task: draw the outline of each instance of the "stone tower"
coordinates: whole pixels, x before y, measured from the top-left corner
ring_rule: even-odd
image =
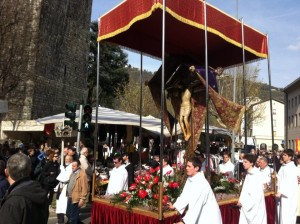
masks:
[[[91,14],[92,0],[6,0],[0,2],[0,18],[1,22],[0,29],[0,56],[1,60],[0,75],[10,74],[11,78],[18,79],[17,87],[14,90],[7,93],[3,98],[7,99],[9,103],[9,112],[5,118],[9,120],[27,120],[34,119],[63,112],[65,109],[64,107],[67,102],[79,102],[86,98],[87,84],[87,75],[89,48],[89,29]],[[2,85],[3,91],[16,83],[10,84]]]

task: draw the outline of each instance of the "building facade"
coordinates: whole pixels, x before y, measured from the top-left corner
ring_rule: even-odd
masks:
[[[0,6],[1,33],[0,44],[0,55],[1,61],[0,74],[11,78],[15,82],[11,84],[6,80],[7,88],[16,84],[16,87],[11,91],[0,93],[1,97],[8,101],[8,105],[9,111],[4,119],[7,120],[31,120],[54,114],[63,112],[65,109],[65,104],[69,102],[80,102],[86,98],[87,85],[89,46],[90,37],[89,32],[91,14],[92,0],[68,0],[64,1],[58,0],[35,0],[29,1],[13,0],[9,0]]]
[[[272,130],[271,117],[273,120],[273,126],[274,144],[278,145],[280,150],[282,148],[281,144],[284,139],[284,103],[273,99],[272,101],[272,118],[271,116],[271,109],[270,100],[262,101],[257,103],[252,106],[254,112],[254,116],[258,117],[251,123],[250,128],[251,135],[254,141],[257,148],[261,149],[272,150]]]
[[[287,148],[290,148],[294,150],[300,151],[300,78],[298,78],[290,84],[284,88],[284,91],[286,95],[286,102],[285,108],[286,114],[285,118],[286,124],[286,130],[285,128],[286,134],[286,144]]]

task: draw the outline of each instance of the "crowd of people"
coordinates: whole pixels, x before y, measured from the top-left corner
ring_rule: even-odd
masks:
[[[92,176],[94,172],[89,159],[89,149],[82,144],[78,155],[75,146],[67,145],[61,153],[60,148],[50,147],[45,144],[37,148],[33,145],[17,148],[10,145],[0,145],[0,215],[2,223],[47,223],[49,212],[54,203],[57,216],[57,223],[65,223],[65,215],[68,219],[67,223],[80,223],[79,216],[80,208],[84,207],[90,198]],[[181,195],[174,204],[168,203],[169,209],[175,209],[184,216],[180,223],[222,223],[221,213],[213,191],[205,177],[208,167],[215,172],[224,173],[229,177],[241,180],[242,188],[238,202],[236,206],[240,211],[239,223],[249,223],[262,224],[267,223],[267,216],[264,193],[267,190],[274,190],[273,179],[277,181],[276,192],[277,210],[276,214],[277,224],[296,223],[296,219],[300,214],[299,194],[300,156],[290,149],[286,149],[271,157],[263,151],[259,153],[254,150],[248,154],[240,153],[239,159],[232,164],[230,152],[224,150],[219,157],[212,157],[209,162],[203,153],[195,153],[195,157],[188,159],[185,170],[188,177]],[[109,182],[104,197],[109,197],[129,188],[134,181],[135,164],[130,161],[131,156],[125,149],[117,152],[110,152],[106,159],[113,161],[113,167],[109,173]],[[169,163],[171,158],[164,153],[162,160],[163,174],[174,175],[174,169]],[[159,166],[160,160],[158,155],[153,155],[152,160],[148,165],[154,168]],[[31,210],[37,211],[32,215]],[[188,212],[184,212],[188,206]]]
[[[54,210],[54,204],[57,217],[57,223],[61,224],[66,222],[64,219],[67,215],[67,223],[77,224],[81,223],[79,219],[79,209],[87,204],[89,198],[89,194],[91,187],[91,182],[93,171],[90,163],[87,158],[89,153],[88,148],[82,145],[80,148],[80,154],[78,155],[74,146],[68,145],[61,152],[59,148],[46,146],[47,144],[42,145],[38,148],[31,144],[26,147],[14,147],[8,143],[0,146],[0,198],[1,202],[0,207],[1,223],[7,223],[16,224],[22,223],[30,224],[28,223],[39,224],[48,223],[49,209]]]

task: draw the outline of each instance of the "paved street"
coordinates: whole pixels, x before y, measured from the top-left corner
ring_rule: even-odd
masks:
[[[81,209],[80,212],[80,217],[81,221],[85,224],[90,224],[91,207],[92,205],[90,202],[86,207]],[[49,215],[48,224],[55,224],[57,223],[57,219],[56,214],[54,209],[50,209]],[[65,215],[65,222],[67,221],[67,217]]]

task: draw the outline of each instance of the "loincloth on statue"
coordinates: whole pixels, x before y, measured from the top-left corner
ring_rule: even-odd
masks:
[[[180,109],[180,116],[188,116],[190,114],[191,110],[191,106],[189,105],[185,105],[187,106],[181,106]]]

